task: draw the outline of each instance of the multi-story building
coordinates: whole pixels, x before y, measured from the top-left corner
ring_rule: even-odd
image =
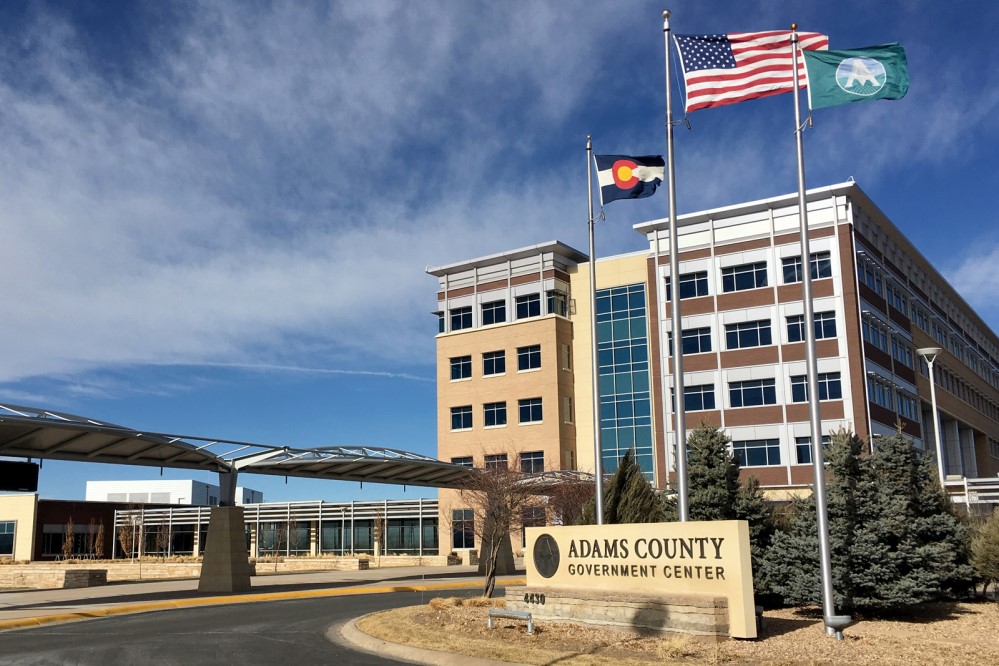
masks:
[[[853,181],[807,192],[810,244],[807,262],[801,261],[797,194],[684,215],[678,219],[684,394],[688,430],[702,421],[724,428],[744,469],[771,492],[804,489],[812,482],[801,277],[804,262],[812,272],[822,436],[843,427],[872,440],[901,428],[921,450],[936,448],[928,365],[915,350],[931,346],[943,349],[933,364],[946,472],[968,500],[963,480],[999,475],[999,338]],[[518,464],[523,469],[595,469],[588,257],[562,243],[552,242],[429,269],[438,280],[438,457],[468,465]],[[649,243],[646,250],[597,260],[597,352],[601,455],[605,472],[613,471],[620,456],[631,448],[654,485],[668,487],[673,467],[670,280],[667,219],[635,225]],[[471,513],[451,491],[441,491],[441,525],[451,525],[453,548],[471,547]],[[659,238],[659,267],[655,266],[655,238]]]

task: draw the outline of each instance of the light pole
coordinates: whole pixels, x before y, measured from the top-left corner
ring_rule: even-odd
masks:
[[[931,401],[936,449],[938,471],[941,489],[945,491],[945,483],[944,452],[941,437],[940,426],[941,426],[937,404],[934,378],[933,365],[935,360],[942,350],[938,347],[917,348],[917,354],[927,362],[929,370],[929,378],[931,389]]]

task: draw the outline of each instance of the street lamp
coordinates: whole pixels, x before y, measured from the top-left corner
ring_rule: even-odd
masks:
[[[941,489],[945,490],[944,452],[941,437],[940,426],[941,426],[937,404],[934,378],[933,365],[936,358],[941,353],[942,349],[938,347],[917,348],[916,352],[920,356],[927,362],[929,369],[929,378],[931,390],[931,400],[938,470]]]

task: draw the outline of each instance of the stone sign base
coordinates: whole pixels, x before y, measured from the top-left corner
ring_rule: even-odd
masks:
[[[531,612],[533,620],[543,620],[630,630],[642,633],[657,633],[665,635],[681,633],[716,641],[729,637],[728,606],[726,597],[688,594],[662,595],[645,595],[632,592],[618,592],[595,590],[519,586],[506,588],[506,609]]]

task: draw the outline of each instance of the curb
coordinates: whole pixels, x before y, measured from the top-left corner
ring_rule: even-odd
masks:
[[[153,602],[121,605],[75,612],[7,620],[0,620],[0,632],[37,627],[46,625],[130,614],[207,606],[328,597],[351,596],[363,594],[384,594],[398,592],[432,591],[454,589],[467,589],[480,587],[482,583],[478,580],[456,582],[328,589],[290,592],[276,592],[251,595],[235,595],[193,598],[170,601]],[[513,579],[503,584],[523,584],[523,579]]]
[[[367,616],[362,616],[330,628],[326,633],[327,640],[357,651],[430,666],[529,666],[524,664],[475,657],[461,654],[431,650],[385,641],[366,634],[356,627],[356,622]]]

